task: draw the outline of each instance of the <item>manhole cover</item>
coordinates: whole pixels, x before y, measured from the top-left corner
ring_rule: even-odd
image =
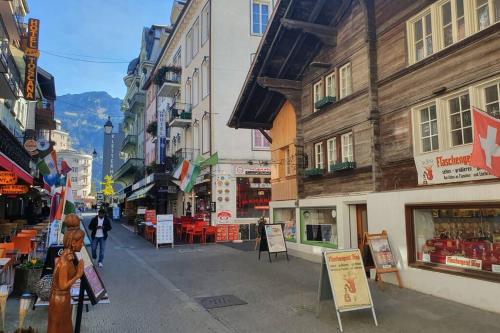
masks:
[[[219,296],[203,297],[196,298],[205,309],[209,309],[225,307],[240,305],[248,304],[248,303],[233,295],[223,295]]]

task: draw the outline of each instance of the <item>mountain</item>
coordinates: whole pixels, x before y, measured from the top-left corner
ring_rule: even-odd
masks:
[[[98,155],[94,161],[92,178],[94,185],[102,180],[102,173],[104,124],[110,115],[115,129],[122,120],[122,113],[120,110],[122,100],[118,98],[114,98],[106,92],[100,91],[98,92],[86,92],[78,94],[69,94],[58,96],[55,103],[56,119],[61,120],[63,130],[69,132],[73,149],[91,154],[95,148]]]

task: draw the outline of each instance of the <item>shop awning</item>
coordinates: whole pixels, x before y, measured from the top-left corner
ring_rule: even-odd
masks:
[[[33,177],[16,163],[6,155],[0,152],[0,168],[15,173],[18,177],[18,178],[23,180],[30,185],[33,184]]]
[[[131,196],[127,198],[127,201],[131,201],[140,199],[145,198],[147,194],[155,185],[156,184],[151,184],[141,189],[137,190],[130,195]]]

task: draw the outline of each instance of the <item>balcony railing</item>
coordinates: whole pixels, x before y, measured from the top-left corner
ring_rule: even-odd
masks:
[[[169,108],[170,113],[169,120],[169,127],[183,127],[181,128],[188,127],[191,123],[192,116],[191,109],[191,104],[181,103],[175,103]]]
[[[4,40],[0,41],[0,73],[2,73],[3,79],[0,85],[0,98],[13,99],[17,99],[21,94],[21,85],[20,74],[13,57],[10,51],[8,40]]]
[[[128,153],[134,150],[137,144],[137,135],[131,134],[127,134],[124,139],[122,144],[121,151],[121,152],[126,153]]]
[[[177,150],[175,153],[175,157],[177,161],[177,163],[183,160],[193,161],[198,155],[199,153],[199,149],[185,148],[184,148]]]
[[[144,106],[146,98],[145,97],[145,93],[140,91],[137,91],[130,99],[129,104],[129,108],[131,112],[136,113],[139,108]]]
[[[164,97],[173,97],[180,87],[181,79],[181,68],[173,66],[167,66],[163,67],[159,70],[155,79],[155,82],[160,88],[157,95]]]
[[[113,178],[116,181],[124,182],[125,183],[129,183],[133,181],[135,172],[139,169],[143,167],[144,163],[143,159],[137,158],[129,158],[129,159],[125,161],[119,169],[114,173]]]
[[[44,129],[50,130],[55,129],[54,112],[54,104],[50,101],[45,100],[37,102],[35,110],[35,127],[37,130]]]

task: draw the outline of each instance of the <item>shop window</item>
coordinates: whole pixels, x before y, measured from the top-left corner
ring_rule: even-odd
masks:
[[[341,136],[342,154],[342,162],[353,162],[354,160],[353,147],[353,136],[352,132],[344,134]]]
[[[487,86],[484,90],[485,96],[486,108],[486,112],[490,115],[496,118],[500,118],[500,83],[496,83],[493,85]]]
[[[319,169],[323,169],[323,144],[321,141],[320,143],[316,143],[314,146],[315,154],[315,168]]]
[[[296,227],[295,208],[273,208],[273,223],[282,225],[284,237],[286,241],[296,242]]]
[[[352,84],[351,69],[351,65],[352,64],[348,63],[343,66],[339,69],[340,75],[340,98],[344,98],[352,93]]]
[[[332,138],[327,141],[327,159],[328,171],[331,171],[331,167],[336,163],[337,163],[337,138]]]
[[[302,208],[300,211],[301,235],[301,242],[305,244],[316,245],[327,247],[338,248],[337,222],[336,216],[337,216],[335,207],[330,207],[326,208]]]
[[[431,105],[420,110],[419,114],[420,118],[421,148],[422,152],[428,152],[440,149],[439,148],[438,127],[436,107],[435,105]]]
[[[450,116],[451,134],[452,145],[457,146],[465,144],[472,143],[473,136],[472,133],[472,123],[470,106],[468,93],[451,99],[448,102]]]
[[[411,220],[407,222],[407,230],[410,242],[409,247],[409,263],[418,266],[445,271],[466,274],[479,277],[492,278],[500,281],[500,205],[465,205],[453,206],[407,207],[409,216]]]
[[[271,199],[271,189],[270,178],[237,177],[237,218],[258,218],[268,213],[269,207],[269,202]]]

